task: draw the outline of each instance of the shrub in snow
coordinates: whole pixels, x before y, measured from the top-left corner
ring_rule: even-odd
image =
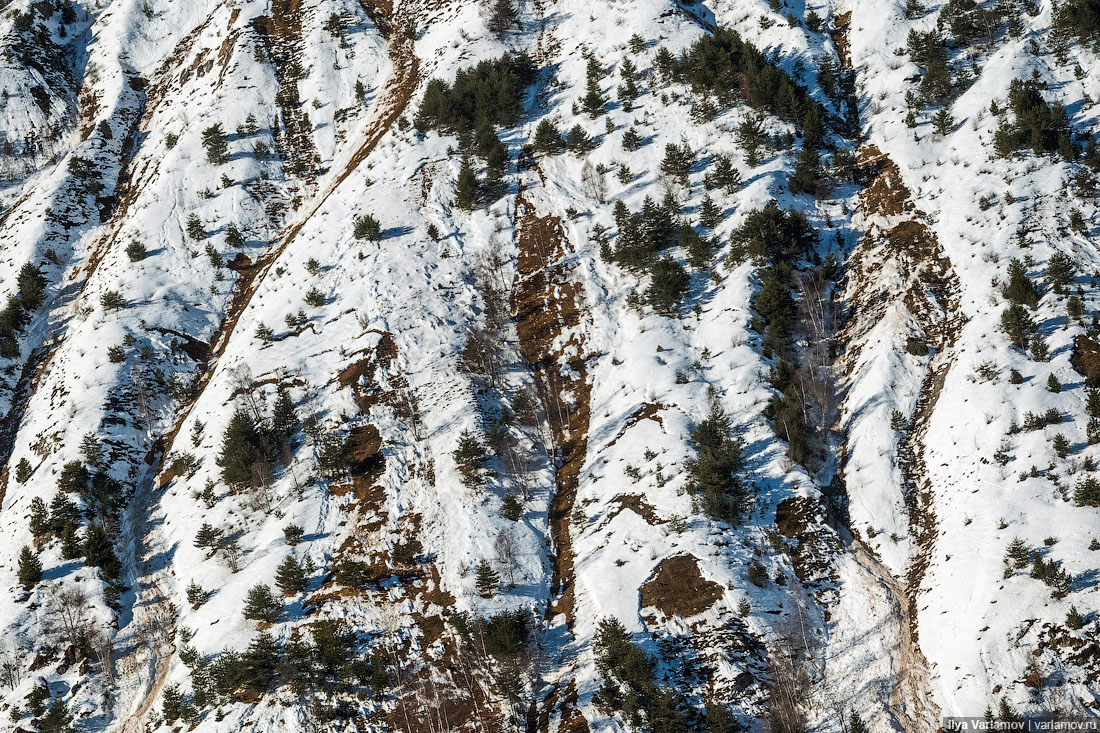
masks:
[[[374,216],[368,214],[356,218],[354,225],[354,230],[353,234],[356,239],[368,241],[379,241],[382,236],[381,225]]]

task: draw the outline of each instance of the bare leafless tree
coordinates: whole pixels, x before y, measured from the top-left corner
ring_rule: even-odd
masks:
[[[794,636],[782,636],[769,645],[768,652],[773,680],[773,685],[769,695],[768,706],[771,729],[774,733],[805,733],[808,729],[808,720],[803,704],[808,697],[811,682],[806,666],[805,650]]]
[[[255,393],[255,383],[251,369],[247,364],[242,363],[230,370],[230,383],[234,389],[234,394],[239,395],[252,411],[257,422],[262,421],[263,415]]]
[[[408,423],[414,439],[418,441],[422,440],[424,436],[424,426],[415,397],[413,390],[408,387],[400,390],[398,396],[401,406],[407,414]]]
[[[239,544],[235,539],[231,539],[224,544],[220,549],[219,555],[221,560],[230,571],[234,573],[238,572],[240,568],[240,562],[243,552]]]
[[[0,678],[10,689],[14,689],[18,685],[21,680],[22,665],[20,661],[26,651],[17,647],[13,648],[5,645],[0,651]]]
[[[106,680],[109,686],[114,684],[113,655],[113,638],[108,628],[99,628],[92,634],[91,643],[93,652]]]
[[[600,204],[606,203],[607,199],[607,184],[605,174],[601,172],[598,168],[592,165],[591,161],[586,160],[581,172],[581,178],[582,190],[586,197]]]
[[[495,540],[494,547],[498,564],[504,571],[510,587],[515,587],[515,573],[519,569],[518,552],[518,544],[514,532],[511,527],[504,527],[498,534]]]
[[[78,586],[59,583],[50,587],[47,599],[46,611],[50,618],[52,628],[56,629],[60,641],[83,655],[88,647],[92,632],[91,604],[85,592]]]
[[[255,511],[269,512],[275,503],[275,494],[272,482],[272,467],[266,460],[258,459],[251,466],[251,477],[248,496],[248,508]]]
[[[684,186],[679,178],[671,174],[664,172],[658,173],[658,179],[665,197],[674,201],[678,204],[683,201],[685,194]]]
[[[504,367],[504,357],[501,340],[498,332],[486,327],[475,327],[468,332],[466,342],[462,352],[463,364],[470,373],[484,378],[494,387],[498,385],[503,375]]]

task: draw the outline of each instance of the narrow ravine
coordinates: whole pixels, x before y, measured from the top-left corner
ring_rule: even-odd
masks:
[[[913,205],[895,164],[873,147],[863,145],[859,117],[858,78],[861,70],[853,67],[847,38],[853,15],[850,10],[834,17],[831,37],[838,53],[843,97],[848,110],[848,135],[859,148],[856,181],[859,186],[858,206],[851,220],[861,237],[845,257],[839,302],[846,319],[836,336],[837,345],[833,368],[841,381],[836,399],[839,406],[837,472],[829,491],[830,521],[847,548],[836,560],[840,587],[827,608],[829,618],[824,671],[818,695],[823,702],[817,719],[826,727],[844,727],[849,711],[858,712],[869,726],[887,726],[908,733],[924,733],[940,728],[940,711],[932,700],[929,664],[918,644],[917,597],[937,529],[924,460],[924,436],[950,361],[950,349],[954,342],[958,284],[938,243]],[[862,499],[853,495],[844,477],[850,462],[849,433],[863,405],[850,403],[860,396],[858,385],[865,369],[869,374],[875,366],[863,359],[864,345],[884,335],[878,330],[883,323],[902,324],[901,312],[920,326],[925,343],[935,350],[920,385],[916,411],[896,447],[907,516],[915,551],[902,575],[895,574],[851,523],[850,503]],[[920,272],[929,285],[922,290],[906,287]],[[898,283],[881,275],[896,269],[903,277]],[[887,710],[875,709],[886,700]]]
[[[551,547],[551,593],[546,612],[545,652],[550,656],[549,668],[556,670],[544,700],[536,699],[528,716],[528,730],[547,730],[551,718],[558,714],[563,722],[576,726],[573,730],[587,730],[587,723],[576,709],[570,672],[575,664],[572,634],[574,619],[574,562],[570,525],[581,470],[587,455],[590,389],[588,381],[583,329],[584,313],[579,309],[584,297],[581,285],[570,276],[576,264],[569,261],[573,251],[559,219],[551,215],[540,216],[520,191],[515,205],[519,251],[512,295],[512,307],[523,360],[534,378],[553,442],[551,453],[555,462],[555,489],[549,508],[548,522]],[[523,168],[532,168],[531,161],[522,161]]]
[[[845,307],[850,317],[841,332],[836,368],[844,380],[840,430],[847,437],[859,417],[859,381],[874,369],[874,361],[864,361],[864,344],[884,336],[881,325],[911,322],[920,329],[920,342],[934,352],[923,366],[914,413],[897,439],[896,450],[906,522],[910,530],[912,553],[900,575],[887,566],[850,520],[846,510],[837,527],[849,551],[838,560],[843,580],[829,630],[830,642],[825,684],[834,697],[844,696],[856,706],[887,699],[887,711],[865,710],[865,719],[876,723],[884,712],[890,725],[907,733],[921,733],[939,728],[940,712],[932,698],[929,663],[920,649],[917,611],[922,579],[938,530],[924,456],[924,437],[951,360],[957,329],[957,281],[934,235],[914,208],[895,164],[871,146],[860,150],[860,207],[853,221],[864,233],[846,264]],[[862,500],[850,492],[843,475],[852,457],[846,444],[840,459],[843,483],[848,502]],[[884,271],[901,273],[901,284],[880,276]],[[905,344],[906,335],[890,334]],[[909,287],[914,280],[923,284],[920,288]]]

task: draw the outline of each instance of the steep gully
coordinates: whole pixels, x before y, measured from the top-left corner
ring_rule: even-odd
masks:
[[[834,367],[851,384],[858,376],[858,355],[863,346],[860,339],[891,302],[902,301],[913,314],[935,352],[922,379],[915,412],[897,447],[909,524],[916,548],[903,578],[896,577],[849,525],[844,470],[848,450],[842,445],[836,463],[840,467],[827,494],[830,522],[846,544],[846,560],[853,561],[855,582],[838,590],[842,594],[872,593],[879,597],[866,599],[865,609],[886,603],[877,628],[866,630],[883,638],[893,653],[886,655],[892,668],[885,676],[890,688],[886,714],[893,728],[910,733],[923,733],[940,728],[940,712],[932,697],[929,665],[919,646],[917,601],[937,532],[933,495],[924,458],[924,438],[952,358],[952,350],[960,324],[957,308],[957,279],[921,212],[915,210],[896,165],[872,146],[862,146],[856,174],[860,187],[859,208],[853,220],[865,234],[844,264],[847,299],[842,305],[849,320],[837,335]],[[931,285],[920,296],[874,291],[875,259],[867,254],[881,236],[886,250],[910,261],[914,271],[923,268]],[[850,133],[855,140],[860,136],[855,82],[859,70],[852,67],[847,36],[853,13],[849,12],[836,16],[833,36],[844,77],[842,83],[852,119]],[[851,694],[852,679],[839,680],[850,689],[831,689],[835,684],[826,676],[823,696],[832,701]],[[842,400],[839,432],[843,437],[847,427]],[[834,711],[843,719],[847,711]],[[833,631],[840,637],[846,630]]]

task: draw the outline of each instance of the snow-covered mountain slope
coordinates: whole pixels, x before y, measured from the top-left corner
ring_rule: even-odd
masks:
[[[0,720],[13,730],[785,731],[940,730],[943,716],[1099,716],[1100,532],[1100,329],[1095,314],[1099,6],[1094,2],[704,2],[209,0],[1,0],[0,279],[8,305],[0,313],[0,588]]]

